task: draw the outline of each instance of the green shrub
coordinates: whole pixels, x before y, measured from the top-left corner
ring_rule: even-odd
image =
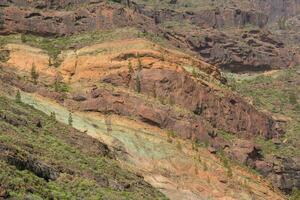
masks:
[[[298,189],[294,189],[289,199],[290,200],[299,200],[300,198],[300,190]]]
[[[128,73],[131,74],[134,72],[131,61],[129,61],[128,64]]]
[[[34,84],[37,85],[37,81],[39,77],[39,74],[36,69],[35,63],[32,63],[31,72],[31,77]]]
[[[141,93],[141,82],[139,74],[137,74],[136,77],[136,92]]]
[[[16,104],[17,103],[21,103],[22,102],[21,99],[21,95],[19,90],[18,89],[15,97]]]
[[[55,81],[54,85],[53,86],[55,91],[58,92],[69,92],[70,90],[69,84],[68,86],[67,84],[63,82]]]
[[[295,93],[294,92],[290,92],[289,95],[289,103],[293,105],[296,105],[297,103],[297,97]]]
[[[71,127],[73,123],[73,120],[72,113],[69,113],[68,122],[68,123]]]

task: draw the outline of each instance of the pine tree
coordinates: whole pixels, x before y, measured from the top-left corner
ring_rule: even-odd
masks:
[[[58,74],[55,78],[54,87],[55,92],[59,92],[60,90],[60,82]]]
[[[55,80],[54,87],[55,92],[59,92],[60,88],[59,90],[60,86],[59,88],[59,83],[60,82],[56,81]]]
[[[52,66],[52,61],[50,56],[49,55],[48,61],[48,65],[51,66]]]
[[[136,90],[139,94],[141,91],[141,82],[139,74],[137,74],[136,79]]]
[[[19,103],[23,102],[21,100],[21,95],[19,90],[18,90],[15,97],[15,101],[18,103]]]
[[[289,95],[289,103],[293,105],[296,105],[297,103],[297,96],[294,92],[290,92]]]
[[[69,113],[68,123],[71,127],[72,126],[73,120],[72,113]]]
[[[141,71],[143,67],[142,64],[139,53],[137,56],[138,60],[138,70]]]
[[[56,113],[55,112],[51,112],[50,116],[51,120],[56,121]]]
[[[39,75],[36,69],[36,67],[34,63],[32,64],[31,73],[31,77],[35,85],[37,85],[37,81],[39,77]]]
[[[129,61],[128,65],[128,69],[130,75],[131,74],[134,72],[131,61]]]
[[[26,36],[23,34],[21,34],[21,41],[22,43],[26,43]]]
[[[198,75],[195,69],[193,67],[192,74],[194,77],[198,77],[196,76]]]

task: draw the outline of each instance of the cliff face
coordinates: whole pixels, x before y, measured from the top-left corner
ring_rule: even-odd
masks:
[[[46,36],[57,36],[70,35],[82,32],[90,31],[103,30],[127,26],[136,26],[142,23],[147,24],[152,24],[146,18],[138,14],[134,14],[129,10],[120,5],[110,5],[104,2],[95,4],[87,3],[87,7],[80,7],[80,2],[76,2],[72,10],[56,10],[56,8],[64,7],[65,1],[60,2],[52,2],[52,4],[47,4],[41,9],[35,9],[40,6],[35,3],[25,3],[7,4],[10,6],[2,8],[2,20],[3,22],[1,34],[7,34],[17,32],[29,33]],[[70,6],[74,4],[66,4]],[[131,20],[133,16],[134,20]]]
[[[145,69],[139,72],[141,77],[141,93],[145,93],[147,96],[151,96],[155,98],[169,100],[174,104],[186,109],[198,116],[204,119],[209,123],[211,127],[246,136],[248,133],[250,137],[257,135],[263,135],[267,138],[271,138],[281,134],[281,130],[275,130],[275,123],[265,115],[256,111],[255,109],[238,97],[221,91],[214,91],[206,86],[198,82],[192,78],[187,74],[174,72],[175,71],[156,69]],[[115,86],[127,87],[135,91],[137,74],[132,74],[124,73],[122,74],[112,74],[103,78],[103,82],[112,84]],[[179,133],[188,133],[184,136],[189,138],[193,135],[197,136],[197,132],[195,133],[188,131],[187,127],[179,128],[174,127],[173,131],[179,130]],[[161,122],[169,121],[163,118],[162,117]],[[197,126],[192,126],[196,129]],[[203,122],[199,124],[205,124]]]
[[[61,36],[74,34],[89,31],[105,30],[131,26],[167,39],[175,45],[191,50],[203,58],[208,62],[234,72],[259,71],[282,68],[286,68],[293,65],[297,62],[294,52],[282,43],[278,38],[273,36],[271,32],[265,31],[239,33],[237,34],[227,31],[230,28],[244,28],[250,26],[260,28],[268,26],[269,19],[276,15],[279,21],[282,17],[281,13],[277,13],[276,10],[281,10],[289,16],[293,16],[297,11],[298,2],[291,2],[287,7],[284,3],[261,2],[253,1],[254,7],[260,7],[261,9],[253,10],[247,8],[232,7],[230,6],[218,7],[196,11],[177,11],[179,10],[153,8],[146,5],[140,4],[130,1],[126,1],[122,4],[109,4],[104,1],[54,1],[48,2],[40,1],[36,2],[26,1],[3,1],[0,6],[2,7],[0,18],[2,22],[0,33],[5,34],[18,32],[25,33],[29,33],[46,36]],[[181,22],[187,27],[181,30],[175,22]],[[273,13],[264,12],[265,7]],[[286,10],[282,9],[283,6]]]
[[[300,2],[299,0],[265,0],[253,0],[251,1],[253,4],[255,9],[264,12],[268,17],[270,22],[273,22],[277,20],[281,17],[285,17],[287,18],[292,17],[298,14],[299,14]]]

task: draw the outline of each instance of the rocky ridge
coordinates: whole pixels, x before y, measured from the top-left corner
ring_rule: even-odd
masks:
[[[166,9],[156,10],[146,5],[139,4],[132,1],[127,1],[122,4],[110,3],[104,1],[72,2],[74,1],[35,2],[25,1],[21,2],[17,1],[9,2],[3,1],[0,19],[2,22],[2,29],[0,33],[5,34],[18,32],[25,33],[29,33],[46,36],[58,36],[69,35],[89,31],[104,30],[129,26],[136,27],[145,32],[157,35],[168,39],[172,43],[177,46],[191,50],[203,58],[208,62],[219,66],[227,70],[238,72],[253,71],[262,71],[277,68],[286,68],[295,64],[297,60],[294,52],[287,47],[270,32],[266,31],[250,31],[243,34],[233,34],[226,31],[226,28],[246,28],[249,24],[255,27],[267,27],[269,16],[262,13],[251,10],[245,10],[236,8],[224,7],[213,10],[203,10],[192,12],[181,12],[170,9]],[[172,23],[177,21],[181,21],[188,26],[184,30],[176,28],[176,24],[168,28],[164,27],[166,23]]]

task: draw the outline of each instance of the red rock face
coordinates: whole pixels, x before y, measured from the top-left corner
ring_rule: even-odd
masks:
[[[188,47],[202,56],[205,61],[218,66],[225,70],[238,73],[242,72],[261,71],[265,71],[273,69],[286,68],[290,67],[296,58],[296,57],[292,51],[285,47],[283,43],[267,31],[256,30],[241,32],[238,33],[234,36],[212,30],[206,30],[204,31],[198,31],[186,33],[181,33],[170,31],[165,34],[166,38],[175,45],[178,45],[182,47]]]
[[[178,105],[183,108],[188,110],[198,116],[205,119],[212,127],[234,133],[238,133],[249,136],[256,135],[263,135],[268,139],[283,133],[279,130],[276,130],[274,121],[264,114],[259,112],[240,98],[232,94],[223,93],[222,91],[214,91],[208,87],[198,82],[185,73],[179,73],[174,71],[161,69],[143,69],[140,73],[141,92],[148,95],[156,98],[166,103]],[[117,86],[128,87],[134,90],[136,86],[136,80],[137,74],[127,74],[125,71],[124,74],[113,74],[102,79],[102,81]]]
[[[98,3],[93,6],[81,7],[76,8],[76,4],[61,1],[62,3],[53,3],[49,5],[49,3],[45,3],[45,7],[48,8],[57,7],[57,9],[62,7],[66,4],[70,6],[75,6],[74,10],[68,11],[64,10],[46,9],[40,10],[32,8],[39,5],[32,4],[25,4],[21,7],[19,2],[3,8],[1,12],[2,14],[1,19],[3,23],[0,30],[0,34],[6,34],[19,32],[36,34],[46,36],[57,36],[70,35],[84,31],[86,32],[98,30],[103,30],[128,26],[137,26],[141,23],[147,24],[150,29],[151,21],[139,14],[135,14],[135,20],[132,20],[131,11],[120,5],[115,5],[111,6],[105,3]]]
[[[297,160],[287,160],[283,159],[278,164],[278,157],[271,161],[264,158],[260,153],[260,149],[250,140],[258,134],[263,134],[267,139],[283,133],[273,120],[265,114],[259,112],[240,98],[232,94],[227,93],[223,91],[216,91],[204,84],[191,77],[187,73],[174,71],[166,69],[148,69],[144,68],[139,72],[129,74],[125,72],[114,74],[105,77],[100,81],[112,84],[116,87],[108,87],[98,88],[96,87],[86,94],[82,93],[79,98],[77,93],[66,95],[52,91],[42,85],[34,85],[22,79],[18,79],[17,75],[12,72],[1,71],[0,76],[0,87],[4,83],[14,86],[28,92],[35,92],[43,96],[56,100],[71,110],[91,111],[105,113],[111,113],[140,120],[151,125],[172,131],[178,136],[187,139],[196,139],[201,142],[207,142],[210,146],[209,151],[214,153],[218,150],[223,150],[232,158],[240,162],[256,169],[264,176],[268,177],[277,186],[286,192],[291,192],[292,187],[299,187],[299,166]],[[215,132],[215,128],[232,132],[245,139],[239,139],[232,142],[226,140]],[[136,81],[137,74],[139,74],[141,83],[141,94],[136,93]]]
[[[122,116],[133,117],[138,119],[151,125],[158,126],[158,127],[173,131],[179,135],[184,138],[190,138],[195,137],[201,139],[208,136],[208,132],[205,126],[204,121],[200,116],[194,116],[190,114],[186,113],[178,113],[176,112],[168,106],[158,105],[154,102],[148,101],[138,96],[129,93],[118,91],[120,92],[116,92],[106,89],[99,88],[91,91],[90,98],[87,98],[87,100],[82,102],[76,102],[72,101],[66,102],[67,105],[74,108],[76,107],[82,111],[93,111],[105,113],[112,113],[117,114]]]
[[[299,9],[300,1],[298,0],[251,0],[256,10],[258,10],[262,11],[268,16],[270,21],[275,21],[279,18],[283,16],[286,17],[290,17],[299,14]]]
[[[239,27],[243,27],[248,24],[260,27],[264,27],[268,21],[268,17],[262,12],[258,12],[251,10],[246,10],[227,8],[228,7],[205,10],[201,10],[193,12],[180,12],[169,9],[165,9],[158,11],[154,11],[151,9],[142,5],[135,4],[131,4],[129,7],[139,11],[141,13],[151,18],[154,18],[156,23],[161,23],[167,21],[187,21],[191,24],[195,25],[202,28],[220,28]]]
[[[157,34],[167,39],[176,46],[189,49],[195,52],[208,62],[230,71],[235,72],[263,71],[273,69],[286,68],[295,64],[296,55],[286,47],[268,31],[248,32],[244,34],[237,32],[237,34],[220,32],[224,28],[242,28],[250,24],[255,27],[265,27],[268,22],[268,16],[261,11],[255,11],[247,9],[231,8],[226,7],[213,10],[204,10],[196,12],[180,12],[168,9],[158,10],[153,10],[146,6],[137,4],[131,1],[127,1],[123,4],[108,4],[104,2],[96,1],[77,1],[73,0],[63,1],[25,1],[15,0],[13,1],[1,1],[0,4],[3,7],[0,14],[0,34],[6,34],[19,32],[36,34],[46,36],[60,36],[71,35],[76,33],[87,32],[98,30],[104,30],[129,26],[138,28],[144,32],[149,32],[153,34]],[[180,31],[163,27],[163,23],[169,21],[181,21],[196,28],[187,30],[181,29]]]

